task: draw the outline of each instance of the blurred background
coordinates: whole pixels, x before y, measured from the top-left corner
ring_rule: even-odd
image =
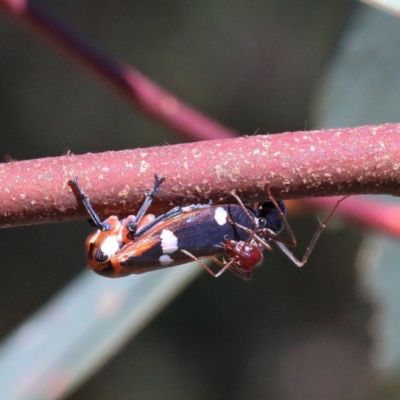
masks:
[[[400,310],[400,300],[396,292],[400,278],[398,243],[334,220],[323,234],[306,266],[299,270],[278,251],[265,255],[265,266],[256,270],[251,281],[246,283],[229,273],[216,280],[204,272],[132,340],[67,399],[245,399],[317,400],[352,399],[400,399],[398,379],[400,360],[396,335],[400,330],[391,324]],[[398,122],[400,94],[400,20],[363,4],[344,0],[278,1],[141,1],[71,0],[67,2],[53,0],[50,6],[108,50],[115,58],[135,66],[154,81],[213,118],[244,135]],[[61,155],[66,147],[76,154],[178,143],[186,140],[145,117],[48,45],[0,12],[0,157],[7,155],[19,160]],[[0,335],[2,339],[82,272],[85,265],[83,243],[91,228],[84,221],[0,230],[0,245],[3,272],[0,276]],[[290,216],[290,222],[299,243],[295,255],[302,255],[318,225],[317,214]]]

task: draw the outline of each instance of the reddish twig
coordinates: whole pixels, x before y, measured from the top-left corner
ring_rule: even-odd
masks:
[[[0,0],[0,6],[13,16],[38,32],[58,48],[74,58],[86,69],[90,70],[127,99],[132,105],[175,131],[195,140],[223,139],[236,136],[235,132],[221,125],[192,108],[171,94],[161,88],[134,68],[119,62],[108,56],[106,52],[57,16],[29,0]]]
[[[399,205],[351,197],[342,202],[336,213],[341,216],[349,222],[360,226],[389,234],[400,239],[400,205]],[[317,208],[332,209],[335,205],[338,199],[334,197],[327,197],[325,198],[311,198],[299,201],[297,206],[309,208],[314,210]]]
[[[155,173],[162,173],[167,179],[156,199],[154,210],[168,209],[175,205],[212,200],[221,202],[232,201],[231,193],[234,189],[245,202],[266,199],[265,186],[269,185],[274,196],[281,199],[321,196],[370,193],[400,195],[400,124],[386,124],[388,125],[317,131],[288,133],[277,135],[248,137],[218,141],[200,142],[144,149],[42,159],[1,164],[0,177],[0,225],[5,226],[65,220],[88,217],[67,183],[73,176],[78,176],[82,187],[90,198],[97,212],[103,215],[133,213],[153,183]]]

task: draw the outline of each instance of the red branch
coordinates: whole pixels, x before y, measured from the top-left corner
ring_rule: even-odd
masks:
[[[234,189],[245,202],[266,199],[265,186],[269,184],[274,196],[281,199],[321,196],[370,193],[400,195],[400,123],[387,125],[316,131],[300,132],[181,144],[179,145],[75,156],[75,155],[0,164],[0,226],[5,226],[57,221],[88,217],[66,181],[77,175],[82,187],[91,200],[97,212],[103,215],[115,214],[121,215],[135,212],[147,191],[152,187],[155,173],[162,173],[167,179],[157,197],[153,210],[166,210],[177,204],[212,201],[219,202],[233,201],[230,192]]]
[[[400,238],[400,206],[397,204],[390,204],[375,201],[350,197],[340,204],[338,213],[349,222],[367,228],[381,231]],[[310,198],[296,202],[297,206],[315,209],[316,208],[322,208],[333,209],[338,199],[334,197],[328,197],[324,198]]]
[[[98,46],[65,22],[59,17],[36,4],[32,1],[24,0],[0,0],[0,6],[15,18],[26,24],[52,43],[59,49],[79,62],[84,68],[88,69],[123,96],[133,105],[154,119],[169,127],[173,130],[194,140],[224,139],[237,136],[235,132],[219,124],[201,113],[190,107],[170,93],[164,90],[135,69],[125,64],[116,61],[110,57]]]

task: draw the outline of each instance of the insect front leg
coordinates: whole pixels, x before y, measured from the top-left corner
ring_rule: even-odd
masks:
[[[218,265],[222,267],[222,268],[219,272],[215,273],[201,260],[189,252],[184,249],[179,250],[185,254],[193,260],[197,262],[211,275],[216,278],[220,276],[227,270],[231,271],[240,277],[245,280],[249,280],[251,278],[251,274],[243,271],[235,267],[233,259],[226,263],[223,263],[214,257],[213,256],[205,257],[210,259]]]
[[[242,279],[247,281],[251,279],[251,272],[245,271],[244,271],[239,267],[235,264],[235,260],[233,259],[232,259],[228,262],[222,262],[217,259],[214,257],[210,257],[210,259],[218,265],[222,267],[222,269],[214,276],[218,277],[227,270],[228,270],[236,275]]]
[[[136,216],[136,217],[135,221],[131,221],[127,226],[128,230],[130,231],[132,235],[136,232],[136,229],[141,220],[145,214],[151,203],[159,187],[163,182],[166,178],[159,174],[155,174],[155,182],[153,187],[149,194],[146,197]]]
[[[111,229],[111,225],[107,223],[103,223],[98,216],[91,205],[89,199],[84,192],[83,192],[78,183],[78,177],[76,177],[71,180],[69,180],[69,183],[73,185],[78,193],[84,205],[94,224],[100,231],[107,231]]]
[[[186,255],[194,261],[198,262],[206,271],[214,277],[218,277],[219,275],[214,273],[207,265],[198,258],[189,252],[183,249],[179,250]],[[211,258],[210,256],[209,258]]]

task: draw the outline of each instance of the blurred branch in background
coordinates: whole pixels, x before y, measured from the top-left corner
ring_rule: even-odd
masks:
[[[134,68],[119,62],[107,55],[105,51],[95,44],[91,40],[80,33],[58,16],[30,0],[22,2],[18,0],[0,0],[0,4],[10,15],[42,35],[46,39],[55,45],[57,49],[64,52],[80,63],[84,68],[89,70],[122,95],[134,106],[140,109],[151,117],[161,122],[172,129],[194,140],[221,139],[235,136],[234,132],[198,112],[161,88]]]
[[[338,215],[348,222],[377,232],[386,233],[400,239],[400,205],[381,201],[375,201],[370,198],[366,198],[358,199],[351,197],[341,204],[337,211]],[[331,197],[312,199],[312,198],[290,202],[287,208],[293,212],[304,212],[304,209],[333,208],[339,198]]]

